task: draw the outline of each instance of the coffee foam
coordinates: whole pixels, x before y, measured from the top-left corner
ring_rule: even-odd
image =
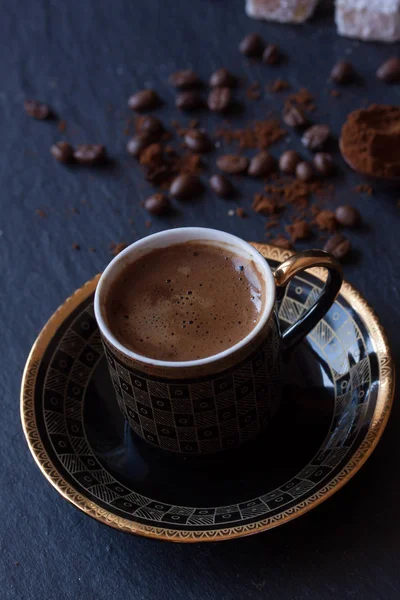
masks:
[[[105,303],[106,321],[111,331],[124,346],[140,355],[159,360],[178,361],[195,360],[216,354],[236,344],[249,334],[258,322],[265,302],[265,285],[262,277],[254,263],[237,255],[232,251],[216,245],[200,241],[188,242],[154,250],[132,263],[125,266],[110,288]]]

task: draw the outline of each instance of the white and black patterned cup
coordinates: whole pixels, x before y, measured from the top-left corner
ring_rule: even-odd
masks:
[[[164,450],[186,454],[208,454],[235,447],[254,437],[267,425],[279,406],[281,385],[281,361],[283,353],[303,338],[317,323],[329,309],[336,297],[342,282],[341,268],[332,256],[319,250],[305,252],[290,258],[273,272],[264,258],[248,243],[230,234],[206,228],[178,228],[154,234],[131,245],[118,255],[108,266],[100,279],[95,296],[95,314],[100,330],[118,404],[133,431],[147,442]],[[115,280],[127,264],[155,249],[189,241],[207,241],[229,249],[238,255],[254,262],[265,282],[266,298],[260,318],[253,330],[240,342],[216,355],[197,360],[177,362],[161,361],[142,356],[123,346],[117,339],[108,325],[104,313],[105,299]],[[319,298],[300,319],[282,334],[279,329],[277,314],[277,303],[286,285],[296,273],[314,266],[327,267],[328,278]]]

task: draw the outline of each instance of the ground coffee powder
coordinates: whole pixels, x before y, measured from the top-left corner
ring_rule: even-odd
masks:
[[[373,104],[369,108],[357,110],[349,114],[341,132],[341,151],[344,158],[353,169],[367,175],[379,177],[400,177],[400,107],[394,106]]]

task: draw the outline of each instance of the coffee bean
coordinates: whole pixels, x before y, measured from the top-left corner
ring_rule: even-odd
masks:
[[[239,46],[239,49],[241,53],[247,56],[261,56],[264,50],[265,44],[261,36],[256,33],[251,33],[244,37]]]
[[[324,250],[332,254],[336,259],[341,260],[350,252],[351,248],[351,243],[346,237],[341,234],[336,234],[328,239],[324,247]]]
[[[64,141],[61,141],[51,146],[50,152],[55,159],[62,163],[67,163],[72,162],[73,158],[74,151],[71,145]]]
[[[200,180],[196,175],[184,174],[179,174],[173,181],[170,187],[170,194],[174,197],[178,199],[188,199],[192,197],[198,196],[203,190],[203,186]]]
[[[190,129],[186,134],[184,138],[185,143],[188,148],[193,151],[197,153],[203,153],[212,150],[213,145],[208,135],[203,131],[196,129]]]
[[[273,156],[266,151],[262,151],[252,158],[248,170],[248,174],[253,177],[264,177],[276,170],[276,162]]]
[[[100,164],[105,161],[106,153],[105,146],[98,144],[82,144],[77,146],[76,150],[74,152],[74,158],[79,164],[86,165],[96,165]]]
[[[356,75],[353,65],[347,61],[341,60],[334,66],[331,72],[330,76],[332,80],[336,83],[341,84],[345,84],[349,83],[355,79]]]
[[[264,50],[263,53],[262,58],[263,62],[269,65],[276,65],[281,60],[282,56],[278,46],[277,46],[273,44],[268,44]]]
[[[189,69],[176,72],[170,75],[169,80],[169,84],[176,88],[181,89],[187,89],[200,86],[202,82],[201,81],[197,73],[190,69]]]
[[[35,100],[24,100],[24,107],[26,114],[36,119],[41,120],[45,120],[51,116],[51,111],[50,107],[46,104]]]
[[[236,86],[237,82],[237,78],[225,68],[220,68],[211,75],[209,83],[211,87],[226,87],[231,88]]]
[[[169,198],[165,194],[157,193],[147,198],[144,202],[144,208],[150,213],[157,216],[165,214],[170,210],[171,206]]]
[[[289,174],[294,174],[297,166],[302,160],[300,156],[296,151],[292,150],[288,150],[282,154],[279,160],[279,167],[282,172]]]
[[[188,111],[195,110],[203,107],[204,103],[203,99],[199,91],[192,90],[190,91],[184,91],[177,95],[175,103],[176,107],[181,110]]]
[[[231,104],[232,100],[232,92],[230,88],[226,87],[217,87],[212,89],[208,97],[208,107],[210,111],[215,112],[224,112],[228,110]]]
[[[220,174],[216,174],[211,177],[209,182],[211,188],[218,196],[226,198],[232,196],[234,192],[234,187],[232,183],[224,176]]]
[[[148,146],[149,146],[152,141],[152,136],[145,132],[143,133],[139,133],[134,136],[128,141],[127,146],[127,152],[131,155],[138,158],[142,151]]]
[[[162,121],[158,118],[154,116],[149,115],[139,116],[136,122],[136,128],[139,133],[145,133],[150,135],[154,137],[161,135],[164,131],[164,127]]]
[[[355,227],[360,223],[361,219],[360,213],[353,207],[348,205],[344,205],[337,208],[335,213],[337,221],[342,225],[348,227]]]
[[[288,106],[284,109],[282,118],[285,124],[291,127],[300,128],[305,127],[308,123],[308,119],[300,108],[296,106]]]
[[[395,83],[400,82],[400,59],[396,57],[392,57],[392,58],[383,63],[379,68],[376,73],[377,78],[386,83]]]
[[[296,171],[295,171],[297,179],[307,182],[311,180],[313,180],[312,179],[314,175],[313,170],[311,166],[308,162],[303,161],[298,163],[296,167]]]
[[[313,160],[314,166],[321,176],[328,176],[332,174],[335,170],[335,165],[332,156],[328,153],[318,152],[320,153],[316,153]]]
[[[128,101],[128,106],[133,110],[138,111],[142,111],[151,110],[158,107],[161,103],[158,94],[154,91],[150,89],[146,89],[138,92],[131,96]]]
[[[244,173],[247,169],[249,165],[249,160],[243,156],[230,154],[219,157],[216,162],[218,168],[222,171],[229,174],[239,174]]]
[[[306,131],[303,135],[302,140],[303,145],[311,150],[318,150],[325,146],[331,135],[330,128],[326,125],[322,125],[318,124],[314,125],[308,129]]]

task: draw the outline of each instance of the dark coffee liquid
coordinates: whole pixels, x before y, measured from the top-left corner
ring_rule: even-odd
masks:
[[[106,318],[109,328],[123,345],[139,354],[155,359],[173,361],[186,361],[204,358],[218,353],[234,345],[248,335],[258,322],[265,300],[265,287],[261,276],[254,263],[216,245],[199,241],[179,244],[153,251],[127,266],[112,285],[106,301]]]

